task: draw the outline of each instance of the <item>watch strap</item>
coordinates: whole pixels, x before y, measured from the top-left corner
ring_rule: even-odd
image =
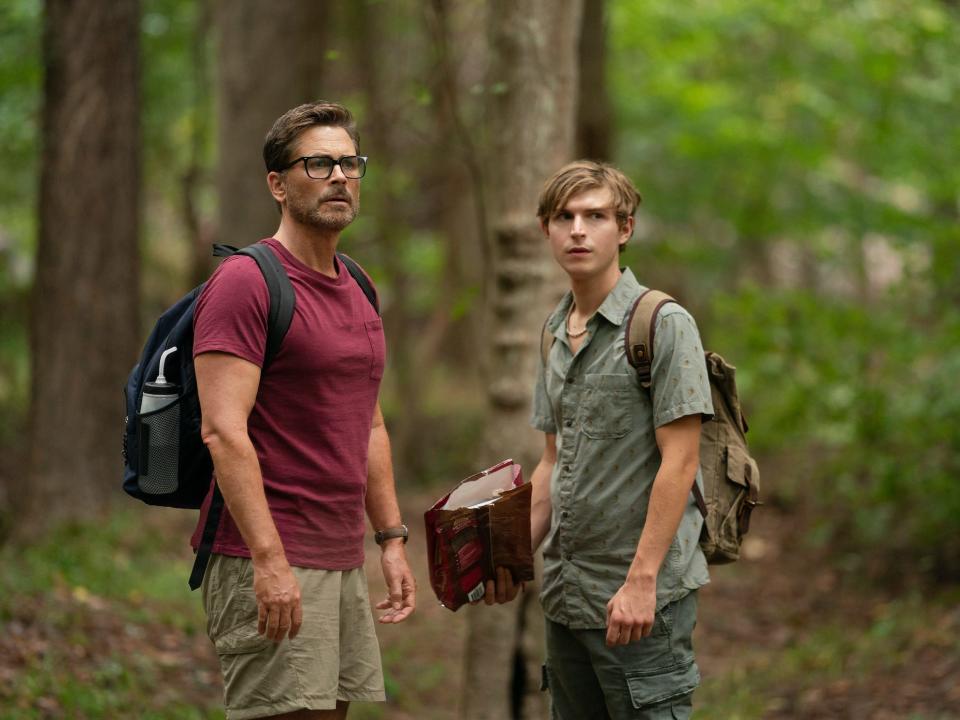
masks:
[[[404,543],[408,541],[409,531],[407,525],[400,525],[402,526],[383,529],[375,532],[375,540],[378,545],[380,545],[387,540],[395,538],[403,538]]]

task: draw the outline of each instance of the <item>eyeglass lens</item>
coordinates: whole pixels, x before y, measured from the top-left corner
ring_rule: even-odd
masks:
[[[355,179],[363,177],[365,170],[365,159],[360,156],[342,156],[338,161],[329,156],[314,156],[305,158],[306,173],[314,179],[326,179],[331,175],[335,165],[339,164],[345,177]]]

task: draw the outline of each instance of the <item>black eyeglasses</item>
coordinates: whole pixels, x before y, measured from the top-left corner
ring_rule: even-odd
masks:
[[[307,175],[314,179],[328,179],[331,175],[335,166],[339,165],[345,177],[351,179],[358,179],[364,176],[366,168],[367,156],[350,155],[341,157],[337,159],[324,155],[318,156],[308,156],[297,158],[282,169],[285,170],[302,161]]]

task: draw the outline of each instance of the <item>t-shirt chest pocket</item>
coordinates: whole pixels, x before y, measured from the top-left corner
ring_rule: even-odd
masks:
[[[596,439],[623,437],[632,427],[632,405],[636,400],[636,387],[634,379],[629,375],[609,374],[585,374],[578,416],[581,429],[586,436]]]
[[[386,348],[381,317],[376,319],[363,322],[365,331],[371,350],[371,357],[370,378],[378,380],[382,378],[384,373]]]

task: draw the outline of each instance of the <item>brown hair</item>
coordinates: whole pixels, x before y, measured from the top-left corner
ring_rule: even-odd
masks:
[[[349,135],[359,154],[359,137],[355,121],[350,111],[340,104],[323,101],[318,101],[298,106],[289,110],[277,119],[266,136],[263,151],[263,158],[268,172],[274,171],[279,172],[291,162],[290,152],[300,134],[309,128],[315,126],[343,128]]]
[[[538,201],[537,216],[545,226],[549,224],[550,217],[565,206],[572,196],[588,190],[604,187],[611,191],[618,223],[621,227],[634,213],[642,198],[630,179],[622,172],[609,164],[587,160],[579,160],[570,163],[562,168],[545,182]]]

